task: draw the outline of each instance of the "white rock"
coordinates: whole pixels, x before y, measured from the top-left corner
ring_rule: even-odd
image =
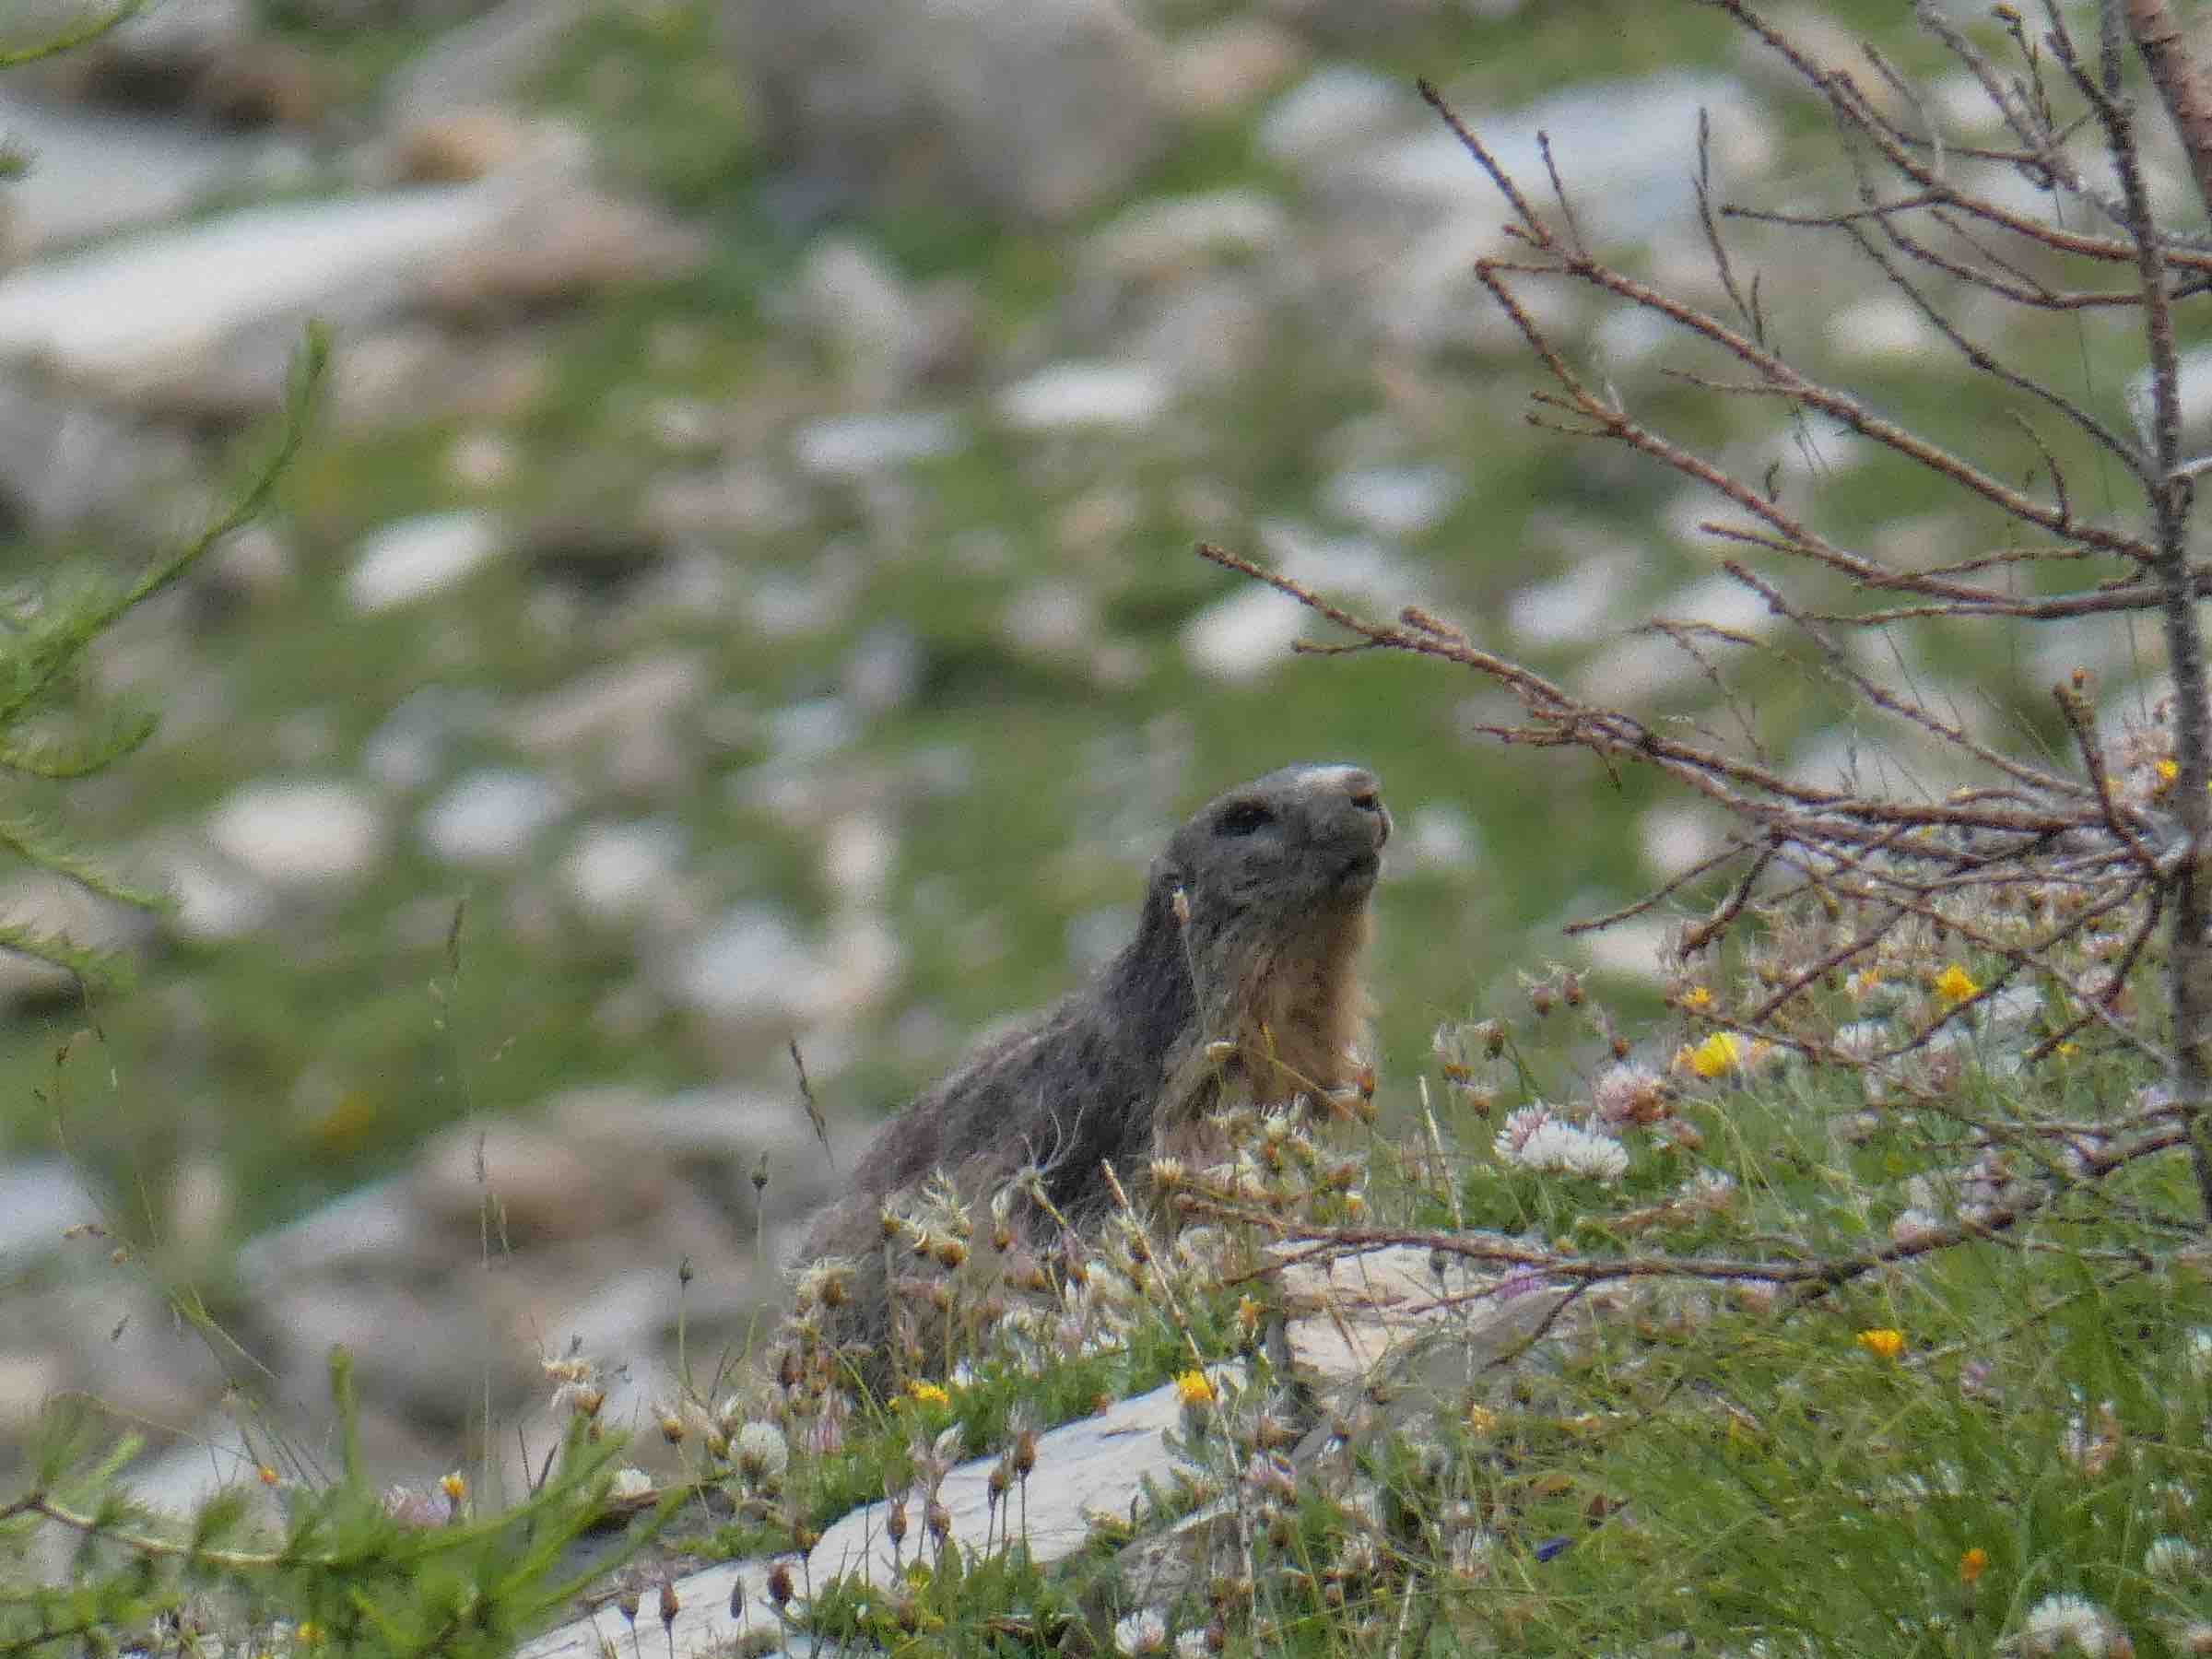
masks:
[[[1595,971],[1653,983],[1665,982],[1669,973],[1665,957],[1677,925],[1662,918],[1647,916],[1624,921],[1594,934],[1581,935]]]
[[[1783,628],[1783,621],[1758,593],[1723,572],[1716,572],[1666,596],[1653,608],[1658,616],[1676,620],[1692,620],[1760,639]]]
[[[1027,653],[1048,659],[1063,659],[1082,652],[1099,634],[1100,626],[1095,599],[1086,587],[1067,580],[1044,580],[1027,585],[1009,599],[999,617],[999,631],[1010,645]]]
[[[1647,810],[1638,821],[1638,837],[1645,865],[1660,878],[1669,878],[1695,866],[1717,853],[1726,841],[1726,829],[1723,820],[1712,811],[1690,804],[1659,806]]]
[[[1614,623],[1629,573],[1618,559],[1603,558],[1571,562],[1559,577],[1519,590],[1507,601],[1506,618],[1516,638],[1527,645],[1545,646],[1590,641]]]
[[[1291,643],[1305,633],[1311,614],[1290,597],[1257,584],[1241,587],[1202,609],[1185,623],[1179,637],[1185,660],[1200,674],[1231,684],[1253,681],[1288,659]]]
[[[1269,159],[1294,167],[1339,156],[1345,147],[1406,125],[1415,119],[1418,107],[1396,80],[1376,70],[1337,63],[1320,69],[1277,100],[1263,117],[1256,135],[1259,148]]]
[[[789,762],[820,759],[850,745],[859,735],[859,724],[842,698],[824,697],[806,700],[776,710],[768,718],[768,735],[771,755],[777,761]]]
[[[1642,239],[1693,209],[1699,111],[1710,116],[1713,166],[1724,182],[1763,173],[1779,150],[1772,124],[1741,80],[1708,72],[1667,70],[1635,79],[1580,83],[1508,114],[1461,108],[1460,113],[1496,161],[1547,218],[1557,219],[1539,147],[1539,134],[1547,137],[1584,235],[1605,242]],[[1431,213],[1481,206],[1494,221],[1506,211],[1488,179],[1451,131],[1433,125],[1413,135],[1318,159],[1327,164],[1332,189],[1363,208],[1391,203]]]
[[[1168,406],[1171,391],[1166,374],[1152,365],[1139,362],[1064,361],[1050,366],[1001,392],[997,404],[1003,418],[1018,431],[1040,433],[1090,427],[1137,428],[1150,422]]]
[[[0,1164],[0,1265],[12,1275],[34,1259],[63,1248],[62,1233],[72,1226],[102,1219],[103,1206],[69,1164],[59,1159],[41,1157]]]
[[[830,824],[822,848],[822,865],[825,883],[846,905],[871,905],[883,900],[899,850],[898,837],[883,817],[864,811],[842,815]]]
[[[1455,506],[1465,490],[1457,475],[1441,465],[1354,467],[1334,474],[1324,484],[1322,494],[1323,504],[1339,516],[1352,520],[1381,535],[1407,535],[1430,528]]]
[[[691,946],[676,971],[675,990],[682,999],[711,1016],[765,1022],[810,1018],[821,1002],[827,972],[818,956],[802,942],[788,919],[778,909],[750,903],[733,910]]]
[[[6,184],[6,239],[15,258],[35,258],[65,242],[174,218],[218,189],[251,180],[275,157],[295,148],[263,137],[212,133],[178,121],[41,102],[0,90],[0,133],[35,159],[29,171]]]
[[[1219,260],[1247,260],[1274,252],[1289,237],[1288,217],[1276,198],[1252,189],[1227,189],[1188,195],[1147,199],[1124,211],[1087,239],[1080,259],[1088,275],[1117,283],[1171,279]]]
[[[1037,1463],[1025,1516],[1024,1545],[1033,1559],[1046,1564],[1069,1555],[1093,1535],[1091,1512],[1126,1513],[1147,1482],[1164,1481],[1175,1462],[1166,1440],[1182,1413],[1174,1385],[1169,1384],[1038,1436]],[[767,1592],[769,1562],[759,1559],[713,1567],[677,1582],[678,1611],[670,1638],[684,1653],[736,1636],[766,1641],[782,1641]],[[880,1500],[843,1517],[824,1531],[810,1559],[818,1581],[834,1573],[886,1586],[900,1582],[901,1570],[884,1525],[888,1504]],[[992,1475],[1001,1460],[995,1452],[952,1468],[940,1491],[956,1540],[981,1540],[1001,1503]],[[592,1616],[535,1638],[519,1650],[519,1659],[591,1659],[606,1646],[625,1647],[627,1628],[611,1604]],[[740,1630],[727,1617],[733,1583],[743,1583],[746,1625]]]
[[[569,809],[568,791],[534,772],[487,768],[465,775],[421,814],[418,828],[422,841],[433,855],[448,863],[499,863],[525,857],[536,836]]]
[[[1480,838],[1467,811],[1453,803],[1429,803],[1414,810],[1406,818],[1406,850],[1416,869],[1444,872],[1465,871],[1477,862]]]
[[[448,591],[507,547],[503,529],[497,516],[482,511],[465,510],[419,515],[387,525],[363,540],[343,586],[346,597],[357,611],[371,614],[402,606]]]
[[[1830,314],[1822,329],[1831,349],[1843,358],[1873,361],[1912,361],[1948,349],[1940,334],[1921,310],[1902,295],[1884,290],[1853,301]]]
[[[825,478],[854,478],[888,471],[915,462],[957,453],[967,440],[959,419],[948,413],[906,412],[831,417],[806,424],[794,438],[794,456],[801,469]]]
[[[801,324],[824,341],[856,394],[865,402],[878,402],[894,394],[910,382],[927,345],[928,326],[903,282],[876,246],[855,236],[838,234],[819,240],[808,250],[794,283],[791,303]]]
[[[668,725],[703,696],[711,682],[705,661],[696,653],[665,650],[594,672],[528,703],[508,724],[518,743],[535,755],[558,756],[597,746],[666,742]]]
[[[218,942],[242,936],[265,925],[274,914],[274,898],[265,884],[223,860],[182,849],[168,861],[167,875],[170,890],[176,906],[171,924],[183,935],[203,942]]]
[[[256,782],[234,792],[216,808],[208,822],[208,836],[219,850],[261,878],[281,887],[305,887],[352,880],[365,874],[382,855],[386,830],[381,815],[362,789],[340,781]]]
[[[581,908],[600,922],[618,922],[647,909],[655,897],[665,892],[675,883],[687,850],[687,837],[679,825],[655,819],[629,823],[592,825],[582,831],[560,865],[560,877]]]
[[[494,227],[506,204],[498,191],[473,186],[425,188],[349,200],[251,208],[201,224],[139,236],[75,256],[23,267],[0,277],[0,355],[39,356],[63,373],[124,391],[161,383],[212,361],[224,339],[252,324],[313,312],[338,319],[359,318],[386,309],[422,281],[426,271]]]

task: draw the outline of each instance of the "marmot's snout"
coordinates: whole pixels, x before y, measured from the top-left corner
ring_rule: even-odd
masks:
[[[1380,853],[1391,835],[1392,820],[1380,797],[1378,779],[1367,770],[1347,765],[1309,767],[1301,780],[1312,799],[1310,813],[1312,840],[1318,848],[1341,851],[1340,879],[1352,888],[1371,885],[1380,870]]]

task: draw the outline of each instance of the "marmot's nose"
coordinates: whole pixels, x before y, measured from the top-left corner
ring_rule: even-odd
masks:
[[[1371,816],[1374,844],[1378,850],[1386,844],[1393,824],[1379,794],[1379,780],[1370,771],[1354,766],[1339,766],[1327,769],[1327,782],[1338,790],[1358,812]]]

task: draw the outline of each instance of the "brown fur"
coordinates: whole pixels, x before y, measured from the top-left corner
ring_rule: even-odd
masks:
[[[1346,765],[1284,768],[1216,797],[1178,830],[1152,867],[1135,938],[1093,980],[1021,1030],[982,1047],[877,1133],[853,1174],[848,1194],[816,1218],[800,1260],[842,1255],[854,1264],[841,1308],[818,1311],[830,1340],[883,1355],[890,1318],[880,1218],[885,1204],[940,1170],[971,1200],[1030,1166],[1051,1205],[1080,1225],[1110,1206],[1102,1162],[1136,1190],[1159,1135],[1187,1128],[1235,1098],[1268,1102],[1350,1084],[1368,1009],[1359,968],[1370,930],[1368,901],[1390,826],[1371,774]]]

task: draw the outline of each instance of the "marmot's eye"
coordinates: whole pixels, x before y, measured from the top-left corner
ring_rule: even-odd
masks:
[[[1217,820],[1215,830],[1218,837],[1234,837],[1252,835],[1274,821],[1274,815],[1266,806],[1250,802],[1237,804],[1227,808]]]

